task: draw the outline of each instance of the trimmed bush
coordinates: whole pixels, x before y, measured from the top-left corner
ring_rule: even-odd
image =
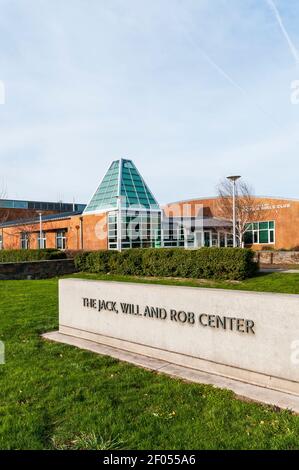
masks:
[[[257,264],[253,261],[254,255],[253,251],[249,249],[234,248],[203,248],[196,250],[186,250],[179,248],[171,249],[161,248],[159,249],[135,249],[125,250],[121,252],[113,251],[107,251],[87,252],[80,254],[75,257],[75,264],[77,269],[81,271],[94,273],[142,276],[171,277],[206,279],[218,279],[241,280],[256,274]]]
[[[65,259],[67,255],[63,252],[55,249],[46,249],[40,250],[0,250],[0,263],[11,262],[22,262],[31,261],[46,260]]]

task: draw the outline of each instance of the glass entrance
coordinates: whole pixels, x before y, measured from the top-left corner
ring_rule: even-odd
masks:
[[[209,231],[204,231],[204,246],[206,247],[210,247],[211,245],[211,232]]]

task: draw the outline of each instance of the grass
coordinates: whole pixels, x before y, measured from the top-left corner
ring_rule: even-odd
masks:
[[[37,281],[0,281],[0,338],[6,345],[6,364],[0,366],[0,449],[7,449],[227,449],[299,449],[299,417],[285,411],[235,399],[232,392],[216,389],[210,386],[187,383],[135,367],[108,357],[104,357],[66,345],[48,342],[40,338],[40,333],[58,328],[57,279]],[[299,292],[299,275],[285,274],[271,274],[237,284],[208,283],[209,286],[264,289],[271,285],[275,291]],[[187,281],[188,285],[196,281]]]
[[[216,288],[253,291],[266,292],[286,293],[293,294],[299,294],[299,273],[277,273],[261,273],[255,277],[247,279],[243,281],[224,281],[202,280],[192,279],[170,278],[154,278],[117,275],[78,273],[68,277],[76,277],[94,280],[115,281],[143,283],[171,285],[197,287]]]

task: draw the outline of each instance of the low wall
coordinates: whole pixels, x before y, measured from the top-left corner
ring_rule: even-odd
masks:
[[[69,274],[76,272],[75,264],[73,259],[62,259],[60,260],[47,260],[26,262],[8,263],[0,263],[0,280],[16,280],[39,279],[43,279]]]
[[[298,333],[299,329],[299,295],[276,294],[214,289],[98,281],[75,279],[64,279],[59,281],[59,332],[64,335],[90,341],[185,367],[220,376],[299,397]]]
[[[261,264],[278,265],[290,265],[299,264],[299,251],[260,251],[255,253],[255,260]]]

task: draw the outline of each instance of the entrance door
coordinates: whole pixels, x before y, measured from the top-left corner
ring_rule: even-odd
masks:
[[[211,240],[211,232],[209,231],[204,231],[204,246],[206,247],[210,247],[212,245]]]
[[[226,234],[224,232],[220,232],[219,235],[219,246],[222,247],[226,247]]]

